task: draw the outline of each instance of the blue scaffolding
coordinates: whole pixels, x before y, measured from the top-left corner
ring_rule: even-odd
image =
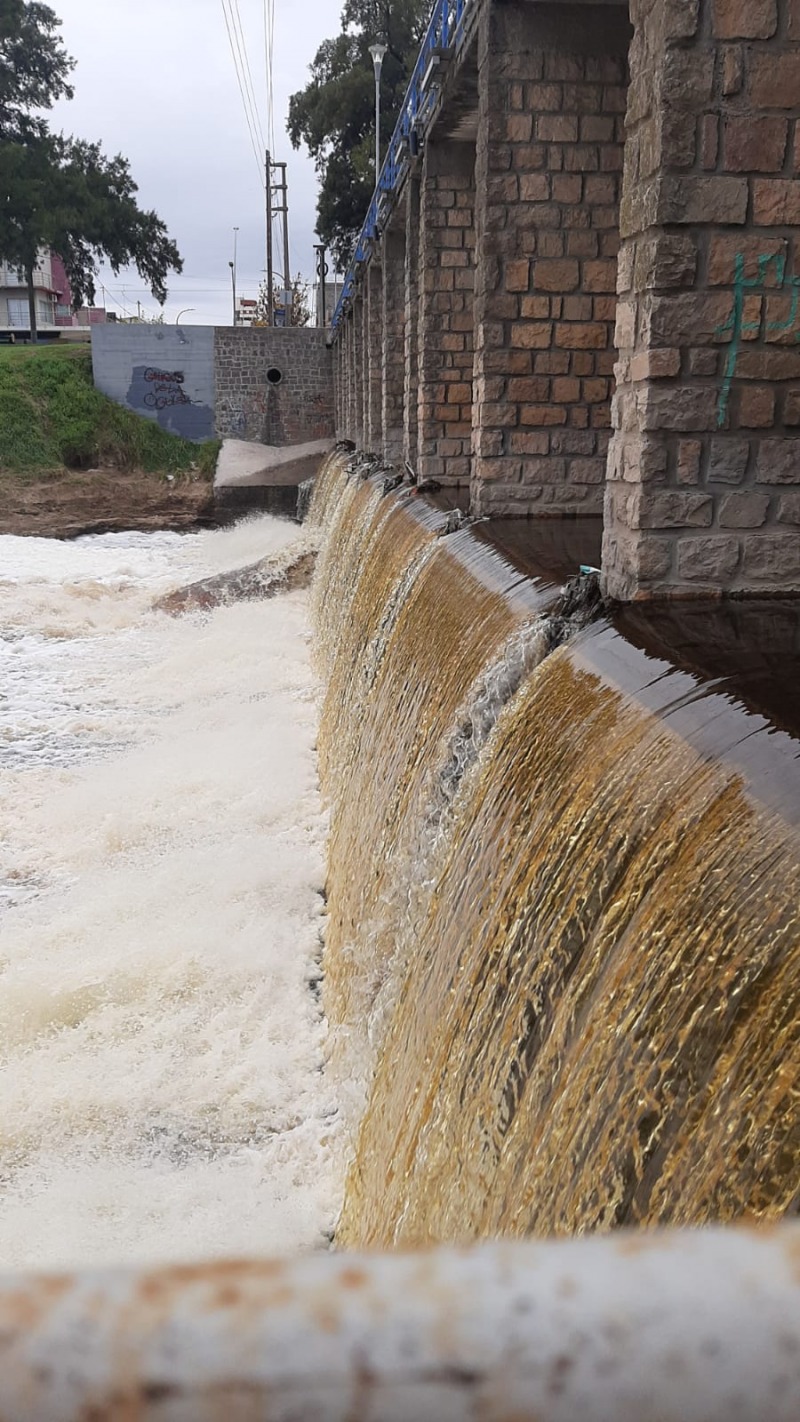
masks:
[[[436,0],[431,18],[378,179],[376,187],[332,320],[332,326],[335,332],[352,300],[358,271],[369,259],[372,246],[379,238],[412,162],[419,152],[422,139],[435,109],[440,87],[436,76],[442,62],[457,53],[464,39],[466,15],[475,8],[476,0]]]

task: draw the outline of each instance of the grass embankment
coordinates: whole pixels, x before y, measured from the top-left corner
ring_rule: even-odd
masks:
[[[167,433],[157,425],[118,405],[97,391],[93,385],[90,353],[87,347],[47,345],[35,347],[0,347],[0,532],[39,533],[51,536],[105,528],[178,527],[206,517],[219,444],[213,440],[199,445]]]
[[[67,469],[110,468],[158,473],[196,473],[212,478],[218,445],[212,441],[199,445],[164,432],[159,426],[114,403],[93,387],[90,352],[86,347],[56,346],[0,347],[0,469],[35,475]]]

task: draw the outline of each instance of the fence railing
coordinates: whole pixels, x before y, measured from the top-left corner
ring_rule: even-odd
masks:
[[[364,264],[399,191],[435,108],[439,90],[436,75],[442,60],[456,54],[464,41],[467,15],[474,10],[477,0],[436,0],[431,18],[378,179],[375,191],[355,249],[332,320],[333,330],[337,328],[352,297],[358,269]]]
[[[685,1233],[624,1231],[602,1238],[499,1243],[407,1255],[319,1254],[284,1262],[209,1263],[170,1269],[0,1278],[0,1416],[8,1422],[131,1422],[222,1422],[258,1418],[263,1422],[413,1419],[418,1422],[483,1418],[485,1422],[609,1422],[797,1422],[800,1405],[800,1224],[757,1231],[714,1229]]]

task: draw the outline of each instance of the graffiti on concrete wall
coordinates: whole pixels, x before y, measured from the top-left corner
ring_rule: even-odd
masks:
[[[166,431],[195,442],[213,438],[215,431],[214,329],[209,327],[192,327],[185,329],[179,326],[105,324],[93,330],[92,349],[93,374],[97,388],[112,399],[154,422]]]
[[[192,440],[201,440],[214,437],[214,407],[201,399],[195,399],[187,388],[187,376],[183,369],[150,365],[133,366],[131,382],[125,399],[129,407],[156,420],[161,427],[170,432]]]
[[[145,397],[145,406],[150,409],[160,410],[179,405],[185,405],[193,403],[184,388],[184,371],[165,371],[152,368],[145,370],[144,379],[152,387]]]

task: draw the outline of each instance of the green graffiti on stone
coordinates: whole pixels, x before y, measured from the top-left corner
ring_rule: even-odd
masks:
[[[731,335],[718,405],[717,428],[722,428],[726,423],[735,371],[743,336],[758,335],[762,321],[744,321],[746,295],[750,292],[766,289],[769,279],[774,278],[769,289],[778,292],[792,292],[789,312],[785,319],[768,323],[765,332],[771,335],[794,330],[794,340],[800,342],[800,324],[797,319],[800,308],[800,277],[786,277],[786,253],[763,255],[758,258],[756,277],[745,278],[745,254],[737,253],[734,266],[734,301],[730,317],[714,332],[717,338]]]

